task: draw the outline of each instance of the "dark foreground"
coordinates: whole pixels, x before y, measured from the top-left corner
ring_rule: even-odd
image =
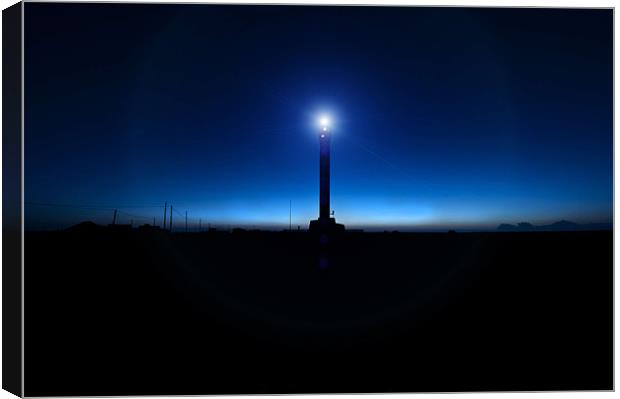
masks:
[[[612,390],[613,232],[594,232],[447,234],[347,234],[334,242],[321,264],[317,239],[305,233],[199,233],[191,234],[27,233],[25,244],[25,392],[26,396],[174,394],[528,390]]]

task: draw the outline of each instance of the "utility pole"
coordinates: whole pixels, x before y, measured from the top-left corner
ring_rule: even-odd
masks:
[[[201,218],[199,218],[199,232],[203,231],[202,230],[201,225]]]
[[[186,209],[185,216],[185,230],[187,234],[188,231],[188,215],[187,217],[188,213]]]
[[[166,216],[167,206],[167,202],[166,200],[164,208],[163,225],[163,230],[166,230],[166,218],[167,214]]]
[[[172,233],[173,226],[172,222],[173,216],[173,207],[172,205],[170,206],[169,227],[169,228]]]
[[[154,227],[156,223],[156,219],[154,216],[153,221],[153,227]]]
[[[118,213],[117,209],[114,209],[114,211],[112,225],[115,225],[116,223],[117,215],[117,211]]]
[[[289,232],[293,231],[292,230],[292,200],[290,200],[289,203]]]

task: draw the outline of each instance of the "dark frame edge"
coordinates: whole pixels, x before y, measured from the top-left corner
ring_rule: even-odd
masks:
[[[23,314],[22,310],[23,300],[22,248],[23,244],[22,223],[23,202],[22,193],[22,127],[23,122],[22,115],[23,94],[22,76],[23,44],[22,40],[23,26],[23,3],[19,2],[2,11],[2,53],[3,57],[2,70],[2,109],[3,113],[2,124],[2,148],[3,153],[2,178],[3,253],[2,258],[2,320],[3,324],[2,335],[2,389],[18,396],[23,397]]]

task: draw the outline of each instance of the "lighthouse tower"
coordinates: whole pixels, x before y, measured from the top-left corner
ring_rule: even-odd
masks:
[[[330,168],[331,134],[328,118],[321,118],[319,134],[320,152],[320,182],[319,219],[310,221],[310,231],[317,232],[325,232],[344,231],[344,225],[335,223],[335,218],[331,217],[330,198]]]

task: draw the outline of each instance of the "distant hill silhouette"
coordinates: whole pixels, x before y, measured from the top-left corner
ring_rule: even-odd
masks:
[[[612,223],[600,223],[580,224],[570,221],[563,220],[550,224],[537,226],[526,222],[518,223],[517,225],[509,224],[500,224],[497,229],[500,231],[522,231],[526,232],[533,231],[573,231],[596,230],[610,230],[614,227]]]
[[[91,221],[85,221],[72,226],[66,229],[66,231],[77,232],[95,232],[100,231],[105,229],[105,227],[97,224]]]

